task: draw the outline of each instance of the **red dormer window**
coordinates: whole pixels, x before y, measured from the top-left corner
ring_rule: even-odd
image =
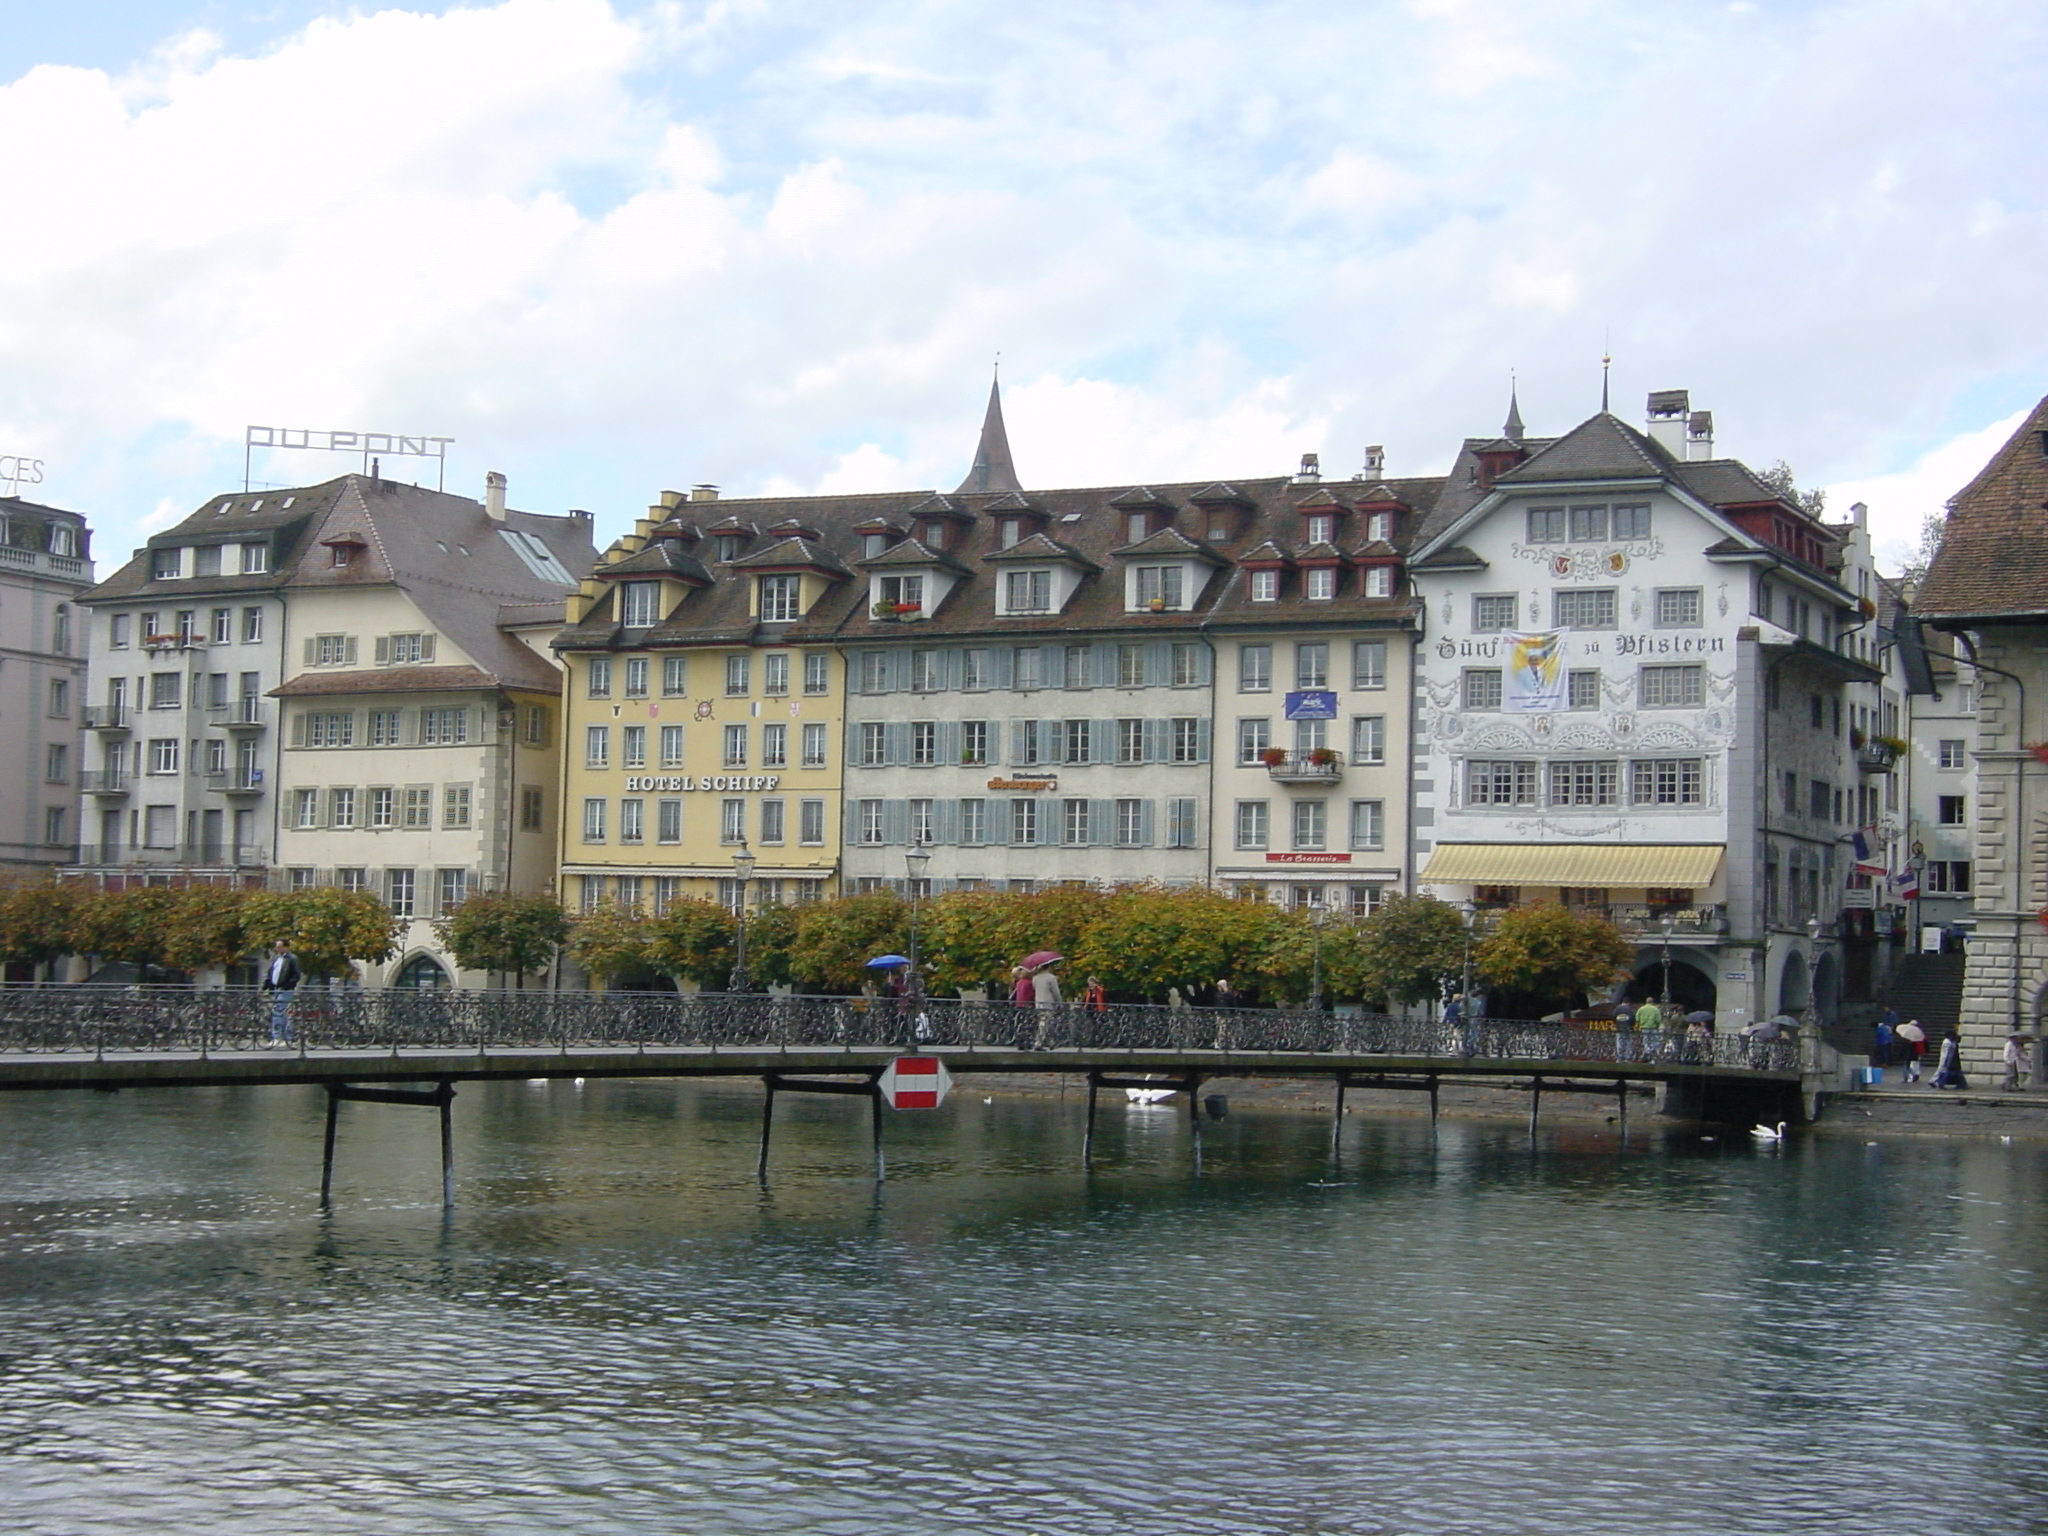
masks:
[[[1318,511],[1304,514],[1303,532],[1304,542],[1311,545],[1333,543],[1335,538],[1336,520],[1334,512]]]

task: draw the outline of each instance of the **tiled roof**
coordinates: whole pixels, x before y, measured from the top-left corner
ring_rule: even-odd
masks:
[[[1198,559],[1214,565],[1228,563],[1205,543],[1191,538],[1176,528],[1167,527],[1138,542],[1122,546],[1111,551],[1112,556],[1134,558],[1180,557]],[[1120,507],[1127,508],[1129,503],[1120,503]]]
[[[1951,500],[1939,550],[1913,598],[1913,611],[1934,623],[2048,617],[2048,435],[2048,398],[2043,398],[2028,418],[1971,482]]]
[[[881,554],[854,562],[863,569],[887,569],[904,568],[927,569],[936,567],[967,575],[968,567],[944,552],[934,550],[917,539],[909,538],[897,543]]]
[[[460,691],[496,687],[501,680],[473,666],[406,666],[344,672],[305,672],[270,691],[272,696],[285,698],[345,695]],[[517,685],[529,691],[559,692],[559,675],[549,668],[545,677]]]
[[[1656,443],[1607,412],[1594,415],[1498,477],[1498,484],[1524,484],[1669,475],[1677,461]]]
[[[701,560],[683,548],[680,540],[665,538],[652,540],[637,553],[600,569],[594,574],[605,579],[630,576],[666,576],[706,584],[711,580],[710,573]]]
[[[850,574],[847,566],[828,548],[813,540],[801,537],[786,537],[773,545],[729,562],[732,569],[770,571],[800,569],[812,569],[842,576]]]

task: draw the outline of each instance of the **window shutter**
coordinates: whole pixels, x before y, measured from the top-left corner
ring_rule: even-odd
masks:
[[[962,735],[961,722],[954,720],[944,720],[937,723],[936,734],[936,748],[937,760],[941,765],[953,766],[960,764],[962,753]]]
[[[910,756],[910,722],[887,722],[884,727],[884,763],[888,766],[902,766],[908,764]]]
[[[292,717],[291,738],[293,747],[303,747],[306,743],[307,728],[306,715],[303,710],[295,710]]]
[[[1090,761],[1097,764],[1114,762],[1116,758],[1116,720],[1098,718],[1090,721]]]
[[[1140,846],[1153,847],[1155,840],[1155,823],[1154,816],[1155,802],[1148,799],[1139,802],[1139,819],[1138,838]]]
[[[1009,762],[1012,767],[1025,765],[1034,738],[1035,722],[1025,720],[1013,719],[1010,723],[1010,743]]]
[[[1212,747],[1212,722],[1207,716],[1196,719],[1196,762],[1205,763],[1210,762]]]
[[[885,843],[898,845],[907,844],[909,828],[908,802],[904,800],[889,800],[884,803],[883,834]]]
[[[934,839],[937,843],[950,845],[959,843],[959,801],[952,799],[939,799],[934,804]]]
[[[1169,724],[1166,719],[1148,718],[1142,722],[1142,760],[1146,763],[1161,763],[1167,760]]]
[[[861,825],[861,809],[859,800],[848,800],[845,805],[844,816],[843,845],[850,847],[859,844]]]
[[[1036,735],[1036,762],[1042,766],[1053,762],[1058,752],[1057,728],[1059,722],[1047,720],[1039,720],[1031,723]]]
[[[1154,640],[1145,642],[1143,656],[1143,681],[1147,687],[1164,687],[1171,683],[1171,642]]]
[[[959,691],[964,687],[965,672],[964,651],[959,648],[950,648],[942,653],[943,670],[941,680],[942,685],[946,690]]]
[[[1194,657],[1194,673],[1197,684],[1208,687],[1213,681],[1214,654],[1212,650],[1207,644],[1197,644]]]
[[[429,663],[435,659],[436,641],[437,636],[430,633],[421,636],[421,660]]]
[[[1117,645],[1107,642],[1095,642],[1092,647],[1094,687],[1114,687],[1117,681]]]
[[[308,637],[303,643],[303,665],[310,666],[315,664],[316,651],[315,642],[312,637]]]
[[[891,691],[908,691],[911,684],[910,669],[911,655],[908,649],[899,648],[888,652],[888,667],[889,687]]]
[[[391,641],[389,636],[378,636],[374,644],[374,656],[375,664],[382,666],[390,664],[391,654]]]
[[[1115,834],[1115,802],[1110,800],[1090,800],[1090,842],[1094,845],[1108,844],[1113,841]]]
[[[357,640],[355,636],[350,636],[345,639],[344,650],[344,665],[355,665],[357,661]]]
[[[1041,676],[1043,686],[1050,689],[1062,688],[1068,685],[1065,673],[1065,647],[1058,645],[1048,645],[1041,649]]]

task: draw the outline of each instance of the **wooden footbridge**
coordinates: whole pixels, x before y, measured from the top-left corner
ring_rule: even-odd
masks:
[[[270,999],[245,990],[0,988],[0,1091],[320,1085],[329,1097],[321,1196],[329,1194],[340,1104],[360,1100],[438,1107],[441,1117],[444,1197],[453,1200],[450,1106],[457,1082],[502,1079],[705,1077],[759,1079],[765,1089],[760,1168],[767,1173],[776,1096],[789,1092],[856,1094],[871,1100],[877,1175],[882,1172],[882,1072],[906,1051],[939,1056],[952,1074],[1082,1073],[1090,1086],[1083,1159],[1092,1157],[1096,1093],[1135,1085],[1182,1094],[1199,1137],[1202,1085],[1227,1077],[1328,1080],[1336,1090],[1334,1137],[1349,1089],[1398,1089],[1428,1094],[1433,1119],[1444,1081],[1486,1079],[1527,1084],[1533,1133],[1545,1090],[1612,1093],[1625,1120],[1631,1086],[1660,1085],[1667,1113],[1735,1121],[1801,1117],[1812,1093],[1834,1087],[1833,1055],[1813,1040],[1755,1043],[1725,1036],[1678,1042],[1646,1055],[1637,1036],[1553,1023],[1490,1021],[1459,1027],[1364,1013],[1300,1009],[1193,1009],[1137,1005],[1041,1010],[994,1002],[725,994],[309,990],[296,997],[275,1040]]]

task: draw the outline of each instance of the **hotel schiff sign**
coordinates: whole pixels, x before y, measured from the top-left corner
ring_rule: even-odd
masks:
[[[702,776],[669,775],[659,776],[628,776],[624,780],[625,792],[698,791],[728,792],[745,791],[773,791],[780,783],[780,775],[736,775]]]

